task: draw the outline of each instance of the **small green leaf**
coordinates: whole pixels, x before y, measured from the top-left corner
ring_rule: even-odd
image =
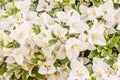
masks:
[[[36,4],[31,4],[29,10],[31,11],[35,11],[37,7]]]
[[[106,56],[112,53],[112,49],[103,49],[101,55],[102,56]]]
[[[30,60],[33,64],[37,64],[39,59],[37,58],[31,58],[31,60]]]
[[[28,80],[28,71],[23,70],[22,75],[22,80]]]
[[[0,66],[0,76],[6,72],[7,70],[6,65],[7,67],[7,63],[3,62]]]
[[[1,15],[0,18],[7,18],[9,16],[7,15]]]
[[[56,39],[52,39],[51,41],[50,39],[48,43],[49,47],[57,43],[58,40]]]
[[[69,0],[63,0],[63,3],[69,3],[71,1]]]
[[[88,69],[90,76],[93,72],[92,67],[92,64],[89,64],[85,67]]]
[[[0,41],[0,48],[1,50],[4,46],[3,41]]]
[[[38,66],[36,66],[32,69],[32,75],[34,75],[35,78],[37,78],[37,80],[45,80],[45,76],[41,74],[38,73],[39,67]],[[34,79],[30,79],[30,80],[34,80]],[[28,79],[29,80],[29,78]],[[36,79],[35,79],[36,80]]]
[[[36,35],[40,33],[41,31],[40,27],[41,26],[37,25],[34,24],[32,29],[33,31]]]
[[[103,46],[97,45],[97,50],[98,52],[102,52],[103,48]]]
[[[4,31],[8,36],[11,32],[11,31],[6,30]]]
[[[118,51],[120,52],[120,42],[115,46]]]
[[[97,50],[92,50],[89,55],[89,56],[87,57],[92,58],[98,55],[98,54]]]
[[[99,7],[101,3],[101,0],[92,0],[93,5],[97,7]]]
[[[107,44],[109,47],[110,48],[114,47],[119,41],[120,40],[120,36],[113,36],[108,42]]]
[[[93,22],[89,20],[86,22],[90,28],[92,27],[93,23]]]
[[[17,66],[7,71],[6,74],[8,76],[12,74],[18,69],[21,67],[19,66]]]
[[[97,78],[92,76],[90,80],[97,80],[95,79]]]
[[[11,8],[6,12],[9,16],[16,15],[16,13],[20,11],[17,7],[13,7]]]
[[[53,38],[57,38],[57,37],[53,31],[52,31],[51,35]]]
[[[59,67],[63,65],[65,65],[70,62],[68,58],[66,56],[66,58],[61,60],[59,59],[56,60],[54,64],[55,69],[56,68]]]
[[[8,48],[19,48],[20,46],[20,45],[16,40],[12,40],[14,41],[8,43],[5,47]]]
[[[8,0],[9,2],[13,2],[15,0]]]
[[[115,54],[110,54],[108,57],[110,58],[104,61],[109,65],[113,65],[117,60],[117,55]]]

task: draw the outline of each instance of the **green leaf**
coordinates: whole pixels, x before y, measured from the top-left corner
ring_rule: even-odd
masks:
[[[93,58],[98,55],[98,54],[97,50],[92,50],[89,55],[88,57],[91,58]]]
[[[37,58],[31,58],[31,60],[30,60],[33,64],[37,64],[39,59]]]
[[[93,5],[97,7],[99,7],[101,3],[101,0],[92,0]]]
[[[1,50],[4,46],[3,41],[0,41],[0,48]]]
[[[19,66],[17,66],[7,71],[6,74],[8,76],[12,74],[18,69],[21,67]]]
[[[40,27],[41,26],[37,25],[34,24],[32,29],[33,31],[36,35],[40,33],[41,31]]]
[[[95,79],[97,78],[92,76],[90,80],[97,80]]]
[[[35,11],[37,7],[36,4],[31,4],[29,10],[31,11]]]
[[[52,31],[51,35],[53,38],[57,38],[57,37],[53,31]]]
[[[5,30],[4,31],[8,36],[11,32],[12,31]]]
[[[104,61],[109,65],[113,65],[117,60],[117,55],[115,54],[110,54],[108,57],[110,58]]]
[[[120,42],[115,46],[118,51],[120,52]]]
[[[54,64],[55,69],[56,68],[59,67],[63,65],[65,65],[70,62],[68,58],[66,56],[66,58],[61,60],[59,59],[56,60]]]
[[[22,75],[22,80],[27,80],[28,78],[28,71],[23,70]]]
[[[114,47],[119,41],[120,40],[120,36],[113,36],[108,42],[107,44],[109,47],[110,48]]]
[[[97,45],[97,50],[98,52],[102,52],[103,48],[103,46]]]
[[[7,48],[19,48],[20,46],[20,44],[15,40],[13,40],[13,41],[7,44],[6,47]]]
[[[0,66],[0,76],[6,72],[7,70],[6,65],[7,67],[7,63],[3,62]]]
[[[103,49],[101,55],[102,56],[106,56],[112,53],[112,49]]]
[[[51,39],[53,40],[49,40],[48,45],[49,47],[57,43],[58,40],[56,39]]]
[[[8,0],[9,2],[13,2],[15,0]]]
[[[63,0],[63,3],[69,3],[71,1],[69,0]]]
[[[9,16],[16,15],[16,13],[20,11],[17,7],[12,7],[6,12]]]
[[[92,27],[93,23],[93,22],[89,20],[86,22],[90,28]]]
[[[93,72],[92,67],[92,64],[89,64],[85,67],[88,69],[90,76]]]
[[[0,18],[7,18],[9,16],[7,15],[1,15]]]
[[[35,78],[36,76],[37,80],[45,80],[45,76],[41,74],[38,73],[39,68],[40,67],[36,66],[32,69],[32,76],[33,74]],[[31,80],[33,80],[32,78]],[[29,79],[28,78],[28,80],[29,80]]]

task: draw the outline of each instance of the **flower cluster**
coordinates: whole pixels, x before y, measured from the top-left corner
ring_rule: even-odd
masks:
[[[0,80],[58,80],[120,80],[120,53],[119,55],[120,49],[120,0],[0,0]]]

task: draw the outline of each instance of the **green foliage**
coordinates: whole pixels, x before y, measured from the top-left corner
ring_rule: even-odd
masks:
[[[120,36],[114,36],[108,41],[107,46],[110,48],[115,47],[113,46],[117,45],[118,41],[119,43],[120,37]]]
[[[101,0],[92,0],[93,5],[97,7],[99,7],[101,3]]]
[[[13,2],[15,0],[8,0],[9,2]]]
[[[56,39],[51,39],[50,41],[49,39],[48,45],[49,47],[57,43],[58,40]]]
[[[53,38],[57,38],[57,37],[53,31],[52,31],[51,35]]]
[[[0,66],[0,76],[6,72],[7,70],[6,65],[7,67],[7,63],[3,62]]]
[[[0,48],[1,50],[4,46],[4,42],[2,41],[0,41]]]
[[[34,80],[35,79],[36,80],[37,79],[37,80],[45,80],[45,76],[38,73],[39,67],[36,66],[32,69],[32,75],[34,75],[33,79],[30,79],[30,80]],[[29,80],[29,79],[28,79]]]
[[[13,6],[15,7],[11,7],[6,13],[10,16],[16,15],[18,11],[19,12],[20,11],[17,7]]]
[[[22,80],[28,80],[28,71],[24,70],[22,72]]]
[[[36,11],[36,10],[39,0],[31,0],[31,4],[29,10],[32,11]]]
[[[97,80],[95,79],[97,78],[92,76],[90,80]]]
[[[103,49],[101,55],[102,56],[106,56],[112,53],[112,49]]]
[[[63,3],[69,3],[71,1],[69,0],[63,0]]]
[[[88,69],[90,76],[93,72],[92,67],[92,64],[89,64],[85,67]]]
[[[7,30],[4,31],[8,36],[11,32]]]
[[[21,67],[18,65],[13,68],[7,71],[6,74],[8,76],[12,74],[18,69]]]
[[[41,31],[40,27],[41,26],[37,25],[34,24],[32,28],[33,31],[36,35],[40,33]]]
[[[8,48],[19,48],[20,46],[20,45],[16,40],[12,40],[14,41],[8,43],[5,47]]]
[[[116,54],[111,54],[107,56],[110,58],[104,61],[106,62],[106,63],[110,65],[112,65],[116,62],[116,58],[117,58]]]
[[[98,55],[98,54],[97,50],[92,50],[89,55],[88,57],[91,58],[93,58]]]
[[[39,59],[37,58],[31,58],[31,60],[30,60],[33,64],[37,64]]]
[[[67,58],[60,60],[61,59],[57,59],[54,64],[54,65],[56,68],[69,63],[70,62],[68,58]]]

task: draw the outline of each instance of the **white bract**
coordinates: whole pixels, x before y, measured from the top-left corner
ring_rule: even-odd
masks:
[[[0,80],[30,80],[28,79],[35,80],[120,80],[120,22],[120,0],[0,0]]]

